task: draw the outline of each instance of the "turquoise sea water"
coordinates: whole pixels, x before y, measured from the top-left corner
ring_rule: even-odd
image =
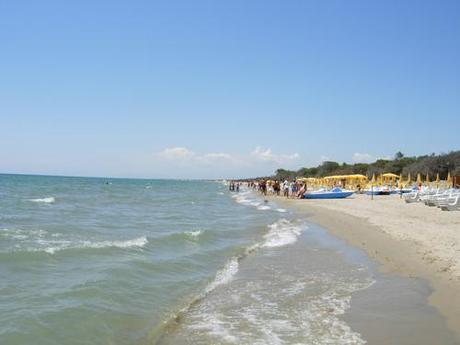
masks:
[[[272,202],[266,203],[258,194],[245,190],[232,194],[223,183],[210,181],[180,181],[0,175],[0,344],[70,344],[236,344],[365,344],[363,336],[343,319],[343,314],[350,309],[351,294],[367,289],[374,284],[374,275],[365,258],[337,244],[325,233]]]
[[[274,220],[275,216],[242,206],[229,197],[225,186],[214,182],[139,180],[0,175],[0,344],[88,344],[103,343],[130,344],[141,341],[203,289],[215,278],[216,271],[224,266],[229,258],[240,253],[245,246],[255,241],[264,226]]]

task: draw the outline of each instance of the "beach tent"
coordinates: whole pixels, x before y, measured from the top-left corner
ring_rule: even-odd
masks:
[[[382,184],[388,184],[388,183],[392,184],[396,182],[396,180],[399,176],[395,174],[391,173],[385,173],[381,175],[381,180]]]
[[[367,176],[359,174],[352,174],[348,175],[339,175],[327,176],[323,178],[326,184],[330,186],[335,185],[338,181],[343,186],[349,188],[355,189],[358,185],[362,186],[362,184],[366,183],[368,179]]]
[[[302,178],[297,178],[297,181],[308,182],[315,182],[319,179],[312,177],[304,177]]]
[[[385,178],[394,179],[395,179],[399,177],[401,177],[397,175],[392,173],[385,173],[381,175]]]
[[[297,178],[296,181],[303,183],[304,183],[311,186],[315,186],[320,184],[320,179],[312,177],[304,177],[300,178]]]

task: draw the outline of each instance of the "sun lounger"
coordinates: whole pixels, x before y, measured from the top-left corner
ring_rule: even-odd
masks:
[[[407,193],[403,195],[404,199],[406,203],[411,203],[418,202],[419,200],[419,193],[418,191],[414,191],[414,192]]]
[[[460,210],[460,201],[459,203],[460,197],[460,193],[456,193],[458,194],[453,194],[447,198],[444,199],[439,201],[439,207],[444,211],[449,211]]]

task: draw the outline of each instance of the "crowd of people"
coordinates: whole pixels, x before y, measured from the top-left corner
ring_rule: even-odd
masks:
[[[243,183],[240,182],[230,181],[229,186],[229,191],[234,191],[239,192],[241,184]]]
[[[282,195],[287,198],[302,198],[304,194],[307,190],[307,185],[298,181],[290,181],[286,180],[282,181],[276,180],[267,180],[263,179],[261,180],[256,180],[244,182],[247,188],[258,191],[265,196],[268,195],[275,195],[279,196]],[[238,192],[243,182],[235,181],[230,181],[229,186],[229,190]]]

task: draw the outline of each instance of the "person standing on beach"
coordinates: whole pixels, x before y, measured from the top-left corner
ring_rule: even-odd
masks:
[[[287,199],[289,196],[289,184],[287,180],[286,179],[283,183],[283,194]]]
[[[263,195],[267,195],[267,185],[265,180],[262,180],[260,184],[261,190]]]
[[[297,188],[297,182],[295,181],[293,182],[291,182],[291,196],[294,197],[296,196]]]
[[[280,194],[280,187],[281,189],[280,183],[277,179],[274,183],[273,188],[274,188],[274,192],[278,197]]]
[[[306,184],[302,184],[301,189],[300,187],[299,191],[297,195],[297,198],[302,199],[303,197],[303,195],[306,191]]]

